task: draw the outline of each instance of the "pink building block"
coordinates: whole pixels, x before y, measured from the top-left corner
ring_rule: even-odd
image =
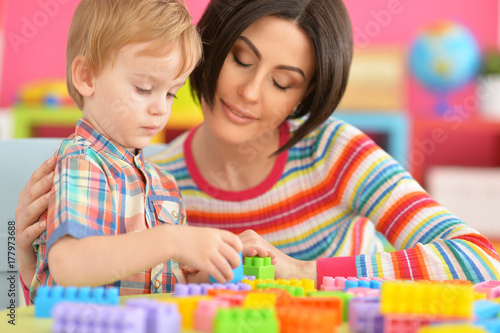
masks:
[[[477,292],[486,294],[488,299],[494,299],[500,297],[500,281],[485,281],[474,285],[474,290]]]
[[[212,332],[213,326],[213,319],[216,313],[218,308],[223,307],[230,307],[230,303],[225,300],[217,300],[199,301],[196,309],[193,316],[194,324],[194,329],[198,331],[205,332]]]
[[[351,288],[347,290],[346,289],[346,293],[354,295],[356,297],[376,297],[380,295],[380,291],[377,289],[368,288],[364,287],[358,287],[356,288]]]

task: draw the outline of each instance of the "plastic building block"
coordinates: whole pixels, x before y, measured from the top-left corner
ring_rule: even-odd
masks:
[[[347,293],[351,294],[357,297],[375,297],[379,296],[380,292],[378,289],[374,289],[365,287],[357,287],[355,288],[350,288],[346,290],[346,294]]]
[[[312,297],[334,297],[340,299],[342,303],[342,319],[345,323],[348,319],[348,310],[349,312],[348,306],[351,299],[354,298],[354,295],[345,293],[340,291],[316,291],[318,292],[313,292],[307,293],[307,296]]]
[[[269,292],[251,292],[247,294],[247,295],[243,303],[243,308],[275,308],[276,304],[277,296],[275,293]]]
[[[126,302],[126,307],[132,309],[143,309],[146,314],[146,332],[151,333],[179,333],[181,329],[181,319],[177,304],[169,304],[145,298],[138,298],[136,299],[131,299]]]
[[[256,279],[274,279],[274,265],[271,264],[271,257],[255,257],[245,257],[244,260],[243,270],[243,274],[248,275],[252,275],[256,277]]]
[[[159,301],[168,303],[172,303],[177,304],[179,311],[181,315],[181,320],[182,324],[181,325],[183,329],[193,329],[193,318],[194,312],[199,302],[205,300],[209,300],[212,298],[208,296],[189,296],[187,297],[170,297],[158,298]]]
[[[277,308],[277,313],[280,323],[280,333],[308,333],[312,332],[319,333],[332,333],[336,331],[338,318],[339,314],[333,309],[321,309],[286,305],[288,306],[282,306]]]
[[[82,332],[90,332],[113,333],[117,332],[128,333],[148,333],[147,328],[146,310],[139,308],[134,308],[106,305],[101,305],[86,303],[60,302],[54,307],[52,333]]]
[[[483,320],[488,319],[495,318],[499,315],[500,311],[500,304],[497,303],[492,301],[484,300],[477,300],[479,301],[475,301],[473,306],[475,318],[479,320]]]
[[[421,333],[454,333],[458,332],[463,333],[487,333],[488,331],[481,327],[471,324],[463,323],[465,324],[453,324],[433,325],[421,328],[418,332]]]
[[[295,296],[304,296],[304,291],[302,287],[296,287],[289,285],[285,285],[269,283],[265,283],[267,284],[258,284],[256,287],[257,290],[262,290],[277,289],[286,290],[290,295]]]
[[[198,331],[205,332],[212,332],[213,322],[216,313],[218,308],[223,307],[228,308],[231,306],[230,302],[223,300],[211,300],[209,301],[200,301],[194,313],[194,329]]]
[[[334,311],[336,314],[336,320],[335,324],[338,325],[342,324],[343,308],[342,300],[338,298],[334,297],[294,297],[290,299],[290,305],[304,307],[312,309],[328,309]]]
[[[426,315],[404,314],[384,314],[384,333],[415,333],[420,332],[421,328],[428,325],[432,324],[431,317]]]
[[[383,282],[381,292],[381,312],[384,314],[422,314],[447,318],[457,318],[467,319],[472,318],[473,313],[474,291],[472,286],[440,283],[418,282]]]
[[[240,264],[237,268],[233,269],[233,277],[231,281],[228,281],[228,283],[235,283],[239,282],[243,279],[244,275],[244,268],[243,263],[242,253],[240,251],[239,255],[240,259]],[[209,281],[213,283],[217,283],[217,279],[216,281],[212,276],[209,276]],[[253,275],[251,274],[245,274],[246,275]]]
[[[228,309],[222,308],[218,308],[214,321],[213,332],[216,333],[239,332],[252,333],[279,333],[279,323],[275,311],[271,309],[252,309],[232,308]]]
[[[345,291],[348,289],[362,287],[366,288],[379,289],[381,288],[381,285],[384,280],[380,278],[376,277],[369,278],[363,277],[359,278],[353,277],[343,278],[345,277],[332,277],[324,276],[323,279],[322,284],[320,289],[324,291]]]
[[[111,288],[97,287],[94,288],[86,287],[79,288],[75,287],[66,287],[56,286],[52,287],[48,286],[42,286],[38,288],[34,301],[35,305],[35,317],[42,318],[51,316],[51,311],[55,305],[61,302],[73,302],[88,303],[108,305],[115,305],[119,304],[119,292],[117,288],[109,287]]]
[[[314,281],[310,279],[280,279],[276,280],[272,279],[260,279],[248,280],[246,279],[241,282],[251,286],[252,290],[258,289],[258,285],[265,285],[267,284],[271,286],[289,286],[297,288],[303,288],[304,293],[311,292],[315,292],[316,290],[314,287]],[[260,288],[265,288],[264,286]],[[282,287],[277,287],[280,288]]]
[[[474,285],[474,290],[478,292],[484,293],[486,294],[488,299],[494,299],[500,297],[500,281],[495,281],[491,280],[493,281],[485,281]]]
[[[474,322],[475,325],[486,329],[488,332],[495,333],[500,333],[500,319],[498,318],[494,319],[482,320],[479,320]]]
[[[383,316],[380,312],[380,301],[378,297],[354,297],[349,303],[349,314],[348,312],[350,330],[354,332],[371,332],[373,333],[378,332],[382,333],[384,324]]]

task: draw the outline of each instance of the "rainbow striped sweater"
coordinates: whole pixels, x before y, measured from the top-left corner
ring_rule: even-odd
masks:
[[[254,188],[240,192],[229,192],[221,190],[206,181],[198,171],[191,152],[191,140],[195,129],[180,136],[162,153],[153,157],[153,161],[167,169],[175,177],[185,202],[188,225],[214,227],[238,233],[251,228],[276,247],[294,258],[305,260],[318,259],[318,282],[325,276],[389,277],[399,279],[466,279],[475,283],[500,278],[500,258],[487,239],[436,202],[420,186],[400,165],[369,138],[353,126],[332,117],[292,148],[278,156],[274,168],[266,180]],[[291,132],[300,125],[300,120],[290,120],[281,127],[281,141],[285,142]],[[379,234],[384,235],[397,251],[384,253]],[[240,151],[251,159],[253,146]]]

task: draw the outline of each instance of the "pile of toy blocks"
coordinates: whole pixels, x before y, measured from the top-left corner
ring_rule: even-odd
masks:
[[[500,332],[500,281],[488,281],[474,285],[464,280],[442,281],[396,281],[392,279],[343,277],[325,277],[317,290],[314,285],[314,281],[306,279],[274,279],[274,269],[269,258],[245,258],[243,265],[234,272],[241,280],[223,284],[216,283],[196,284],[175,284],[174,293],[153,298],[130,298],[120,305],[117,290],[113,288],[84,288],[40,287],[35,300],[35,316],[40,317],[53,317],[52,331],[57,333],[78,332],[174,333],[184,330],[194,330],[198,332],[295,333],[323,332],[336,333],[340,328],[355,332],[405,333]]]

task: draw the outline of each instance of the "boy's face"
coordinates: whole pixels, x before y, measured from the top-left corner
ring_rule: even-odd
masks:
[[[138,44],[129,44],[120,49],[114,62],[109,61],[98,76],[93,78],[94,88],[93,94],[85,99],[85,105],[83,111],[83,118],[88,121],[102,134],[135,154],[135,149],[141,149],[148,145],[151,139],[164,128],[170,116],[173,101],[175,94],[184,84],[192,69],[191,67],[187,72],[179,74],[183,64],[182,53],[178,45],[166,56],[160,57],[138,54],[146,48],[147,42]]]

